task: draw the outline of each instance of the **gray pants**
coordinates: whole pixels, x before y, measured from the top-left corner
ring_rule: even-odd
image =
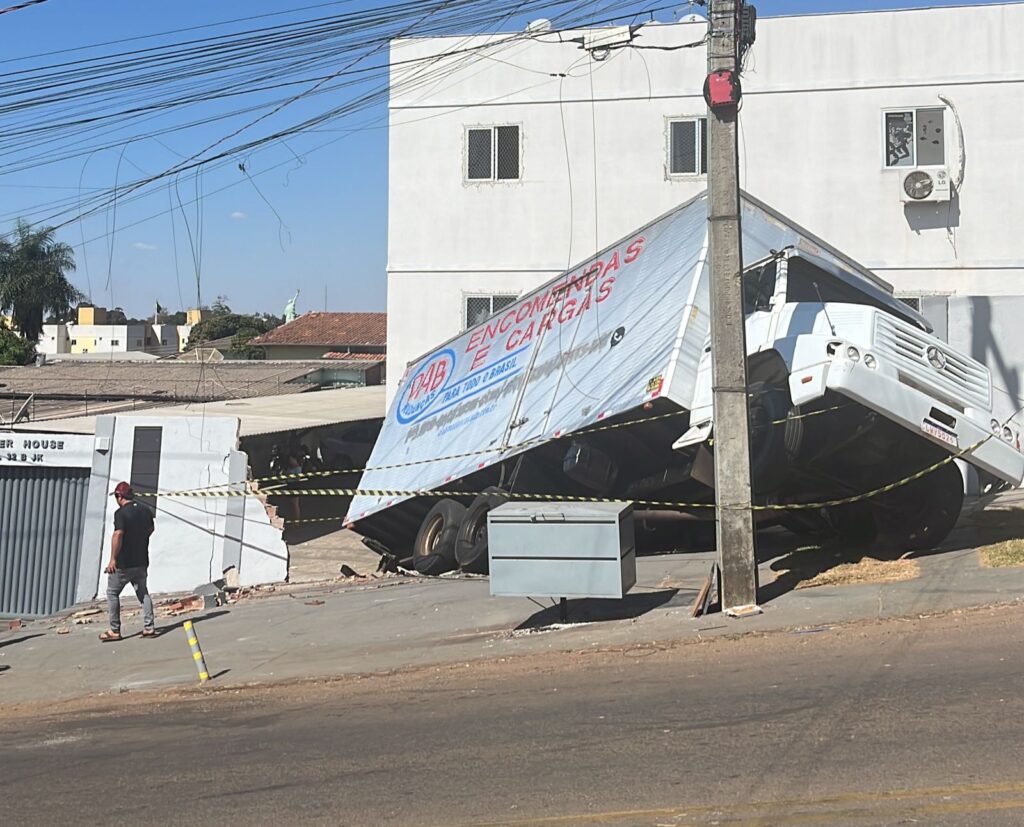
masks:
[[[121,625],[120,616],[120,594],[126,585],[131,584],[143,608],[144,629],[152,631],[155,627],[155,620],[153,604],[147,588],[147,581],[148,569],[143,566],[123,569],[118,569],[113,573],[108,575],[107,595],[109,620],[109,627],[111,631],[119,633]]]

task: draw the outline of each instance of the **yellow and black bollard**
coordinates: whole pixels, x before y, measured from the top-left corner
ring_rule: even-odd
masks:
[[[193,623],[192,621],[185,621],[183,627],[186,633],[193,658],[196,664],[198,670],[200,682],[204,683],[209,680],[209,674]]]

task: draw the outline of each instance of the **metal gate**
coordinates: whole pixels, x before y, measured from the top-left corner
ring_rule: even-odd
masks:
[[[74,603],[82,534],[90,474],[89,469],[13,467],[0,468],[0,615],[41,616],[54,613]]]

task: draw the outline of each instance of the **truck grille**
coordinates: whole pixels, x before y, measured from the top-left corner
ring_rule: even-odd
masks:
[[[931,390],[940,398],[956,403],[956,407],[969,407],[992,410],[990,373],[986,367],[972,359],[960,355],[939,340],[908,324],[882,313],[877,313],[875,317],[874,346],[878,354],[888,357],[898,367],[904,382],[926,391]],[[929,361],[928,352],[930,347],[935,347],[944,359],[940,359],[941,366],[934,365]]]

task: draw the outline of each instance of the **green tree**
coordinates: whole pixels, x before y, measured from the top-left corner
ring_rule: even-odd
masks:
[[[220,294],[215,299],[212,305],[209,309],[215,316],[222,316],[231,315],[232,311],[228,303],[229,299],[228,295]]]
[[[206,342],[231,337],[231,351],[244,358],[257,359],[265,358],[265,353],[262,348],[248,346],[248,341],[278,326],[274,317],[264,318],[259,316],[228,313],[210,317],[195,325],[190,332],[188,348],[192,349]]]
[[[45,315],[50,313],[59,317],[68,313],[84,296],[67,279],[67,273],[75,269],[73,250],[68,244],[54,240],[54,228],[33,229],[27,222],[18,219],[10,240],[0,240],[0,309],[11,314],[15,326],[29,342],[37,341],[41,332]]]
[[[259,329],[251,325],[243,325],[232,337],[231,352],[240,358],[254,360],[266,359],[266,350],[259,346],[249,345],[249,341],[267,331],[267,329]]]
[[[25,365],[31,363],[35,356],[35,347],[31,342],[0,324],[0,365]]]

